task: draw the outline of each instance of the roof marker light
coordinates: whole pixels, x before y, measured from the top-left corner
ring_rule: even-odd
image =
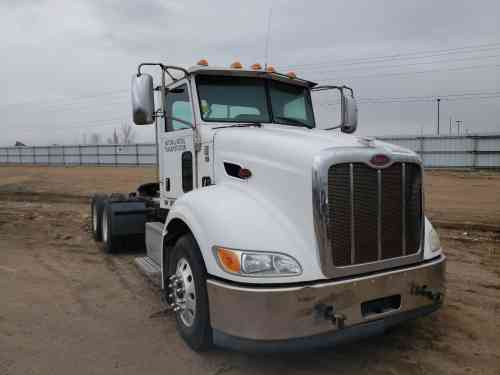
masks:
[[[269,73],[276,73],[276,71],[274,67],[270,65],[266,68],[266,71]]]
[[[197,65],[202,66],[208,66],[208,61],[206,59],[202,59],[198,61],[197,64]]]
[[[262,66],[258,63],[256,63],[252,65],[251,68],[253,70],[261,70],[262,68]]]
[[[290,72],[288,72],[287,75],[290,79],[296,79],[297,77],[296,73],[292,71]]]
[[[230,66],[230,68],[235,69],[241,69],[243,68],[242,64],[238,61],[233,62]]]

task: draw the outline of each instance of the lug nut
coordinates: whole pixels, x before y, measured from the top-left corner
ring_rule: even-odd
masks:
[[[183,292],[183,289],[181,288],[179,288],[175,290],[177,291],[175,292],[179,293]]]

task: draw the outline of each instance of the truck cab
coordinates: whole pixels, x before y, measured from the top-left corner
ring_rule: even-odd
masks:
[[[424,213],[423,165],[418,155],[412,151],[374,139],[352,135],[357,127],[357,108],[353,90],[346,86],[320,86],[313,82],[257,65],[245,70],[238,62],[228,67],[213,67],[201,60],[197,65],[188,69],[156,63],[141,64],[132,79],[132,102],[134,122],[138,125],[154,125],[158,151],[158,180],[152,193],[129,197],[130,204],[143,201],[145,213],[133,222],[142,227],[148,255],[137,259],[138,266],[161,285],[165,301],[175,313],[179,333],[194,350],[204,350],[213,344],[238,350],[294,350],[332,345],[350,339],[382,332],[391,325],[435,311],[443,302],[445,258],[436,232]],[[337,92],[338,102],[326,103],[341,106],[339,123],[318,123],[312,95],[323,91]],[[149,67],[160,70],[159,84],[155,87],[152,76],[141,71]]]

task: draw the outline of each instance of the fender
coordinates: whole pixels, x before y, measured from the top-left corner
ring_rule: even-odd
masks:
[[[257,193],[247,188],[245,184],[238,181],[226,181],[226,182],[189,192],[178,199],[168,214],[163,233],[166,237],[168,225],[175,219],[181,220],[188,226],[195,238],[200,248],[208,274],[236,282],[257,283],[278,283],[308,281],[325,278],[320,269],[318,261],[316,243],[312,243],[301,236],[304,232],[303,228],[295,228],[294,224],[274,206],[272,202]],[[219,267],[213,252],[213,246],[221,246],[229,248],[244,250],[280,252],[293,256],[301,264],[302,274],[297,276],[279,277],[256,277],[240,276],[228,273]]]

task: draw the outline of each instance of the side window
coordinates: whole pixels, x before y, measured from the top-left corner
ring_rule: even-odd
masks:
[[[283,107],[283,113],[285,117],[295,118],[305,120],[307,120],[305,97],[301,97],[293,99],[287,103]]]
[[[187,129],[192,127],[193,116],[191,103],[189,99],[189,95],[187,85],[183,85],[168,91],[166,95],[166,131],[173,131],[183,129]]]

